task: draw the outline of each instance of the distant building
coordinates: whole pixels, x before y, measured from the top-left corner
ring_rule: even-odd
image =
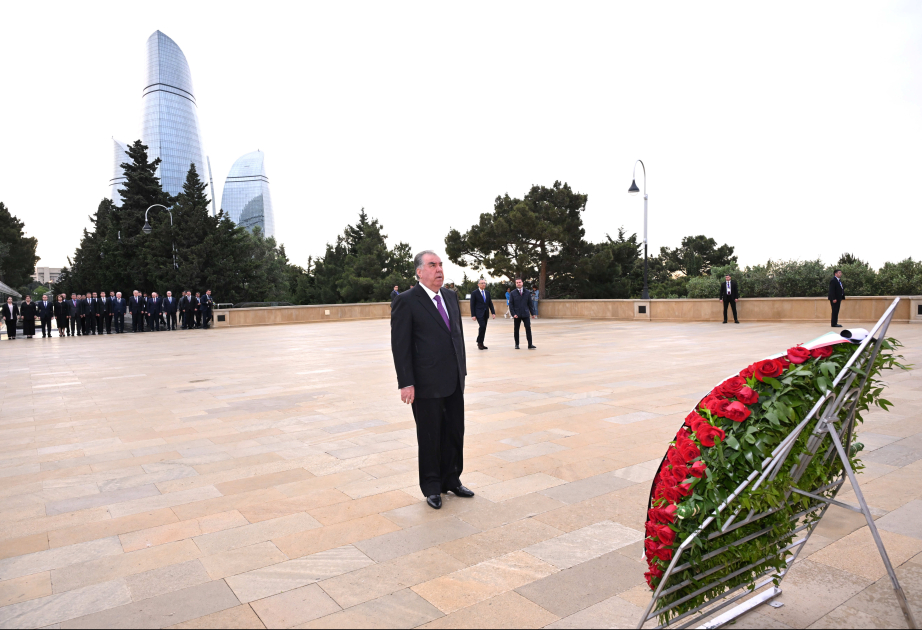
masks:
[[[222,210],[237,224],[250,230],[258,224],[266,237],[274,236],[274,217],[268,180],[264,163],[264,152],[255,151],[239,157],[232,167],[226,180],[222,196]]]
[[[124,187],[126,179],[121,163],[131,162],[127,152],[128,148],[126,144],[119,141],[113,138],[114,151],[113,168],[113,177],[110,181],[110,198],[116,206],[121,207],[123,199],[117,190]]]
[[[40,267],[36,267],[31,279],[45,285],[56,283],[62,272],[62,268]]]

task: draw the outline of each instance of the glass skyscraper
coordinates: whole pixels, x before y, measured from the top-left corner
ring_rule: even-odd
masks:
[[[255,151],[238,158],[232,167],[226,180],[222,196],[222,210],[237,224],[250,230],[258,224],[266,237],[274,236],[274,218],[268,180],[264,162],[264,152]]]
[[[142,96],[142,109],[143,113],[141,139],[148,148],[149,159],[160,157],[159,177],[164,191],[174,196],[181,192],[190,164],[194,164],[200,179],[204,182],[207,176],[206,163],[199,126],[196,103],[189,66],[183,53],[174,41],[158,30],[150,36],[147,42],[147,57],[146,76]]]

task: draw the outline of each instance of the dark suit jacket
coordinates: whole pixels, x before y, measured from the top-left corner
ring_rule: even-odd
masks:
[[[86,316],[92,314],[92,308],[87,297],[82,299],[78,299],[78,314]]]
[[[201,311],[204,313],[209,312],[212,307],[213,303],[213,299],[206,294],[201,297],[199,304]]]
[[[55,301],[53,305],[53,312],[55,317],[61,318],[65,318],[69,315],[68,302],[65,300],[60,302]]]
[[[163,313],[168,314],[174,314],[177,310],[178,302],[175,297],[169,298],[164,297],[161,301]]]
[[[199,299],[193,296],[189,300],[188,307],[187,305],[187,310],[194,312],[198,310],[199,304]]]
[[[143,296],[133,296],[128,299],[128,308],[133,317],[136,316],[145,311],[144,304],[144,300]]]
[[[485,314],[488,310],[495,315],[495,310],[492,301],[490,293],[487,289],[484,291],[486,298],[485,302],[481,295],[479,287],[472,290],[470,301],[470,309],[472,315],[479,318]]]
[[[829,289],[828,298],[830,301],[835,300],[844,300],[846,296],[845,295],[844,287],[837,278],[833,277],[830,282]]]
[[[13,310],[11,315],[10,309],[8,304],[4,302],[2,305],[2,310],[3,318],[7,321],[8,325],[11,320],[14,321],[20,316],[20,311],[18,306],[13,302]]]
[[[738,285],[736,281],[731,279],[731,292],[729,296],[727,295],[726,286],[726,282],[725,278],[720,280],[719,298],[725,300],[730,299],[735,300],[739,299]]]
[[[105,297],[101,297],[96,301],[97,307],[97,313],[102,316],[110,315],[112,312],[111,308],[112,304],[112,300],[107,296]]]
[[[399,292],[395,290],[391,290],[393,291],[390,294],[390,298],[392,302],[399,294]]]
[[[77,318],[80,314],[82,309],[81,305],[82,301],[78,300],[69,299],[65,301],[67,309],[67,315],[73,318]]]
[[[120,298],[116,297],[111,299],[111,309],[113,314],[125,314],[127,310],[127,302],[125,298]]]
[[[442,398],[450,396],[460,384],[463,393],[466,372],[466,362],[461,313],[457,295],[448,289],[442,288],[439,293],[449,318],[450,328],[446,326],[435,305],[421,284],[401,294],[392,302],[391,317],[391,334],[392,350],[399,388],[414,386],[416,398]]]
[[[145,311],[149,314],[156,317],[160,315],[161,311],[161,298],[156,298],[150,297],[147,301]]]
[[[55,303],[50,300],[46,304],[43,299],[36,302],[39,318],[50,318],[54,316],[54,305]]]
[[[511,315],[516,315],[521,318],[530,318],[532,305],[532,294],[530,290],[523,287],[522,295],[517,288],[511,289],[510,294],[509,304]]]

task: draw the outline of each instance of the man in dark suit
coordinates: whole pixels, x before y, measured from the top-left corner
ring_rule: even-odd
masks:
[[[20,314],[18,305],[15,304],[11,296],[7,298],[6,303],[3,307],[2,312],[2,316],[6,325],[8,340],[14,340],[16,337],[17,324]]]
[[[212,316],[212,311],[214,302],[211,295],[211,291],[209,288],[201,298],[200,303],[200,307],[202,319],[202,325],[204,329],[208,329]]]
[[[126,300],[122,296],[122,292],[117,292],[115,297],[112,302],[112,311],[115,322],[116,335],[124,332],[124,319],[127,308]]]
[[[106,312],[105,299],[105,292],[98,293],[94,292],[93,295],[93,301],[95,309],[95,317],[92,324],[97,335],[104,335],[104,325]]]
[[[528,345],[528,349],[536,349],[533,343],[530,324],[532,305],[532,295],[530,291],[524,288],[523,280],[520,278],[516,278],[516,288],[510,292],[509,307],[514,319],[514,332],[515,350],[520,348],[519,342],[520,338],[519,333],[520,325],[524,324]]]
[[[188,298],[185,323],[187,329],[194,329],[196,325],[196,320],[199,313],[199,303],[197,298],[193,296],[191,290],[188,293]]]
[[[91,323],[94,316],[94,311],[91,300],[92,296],[92,292],[88,292],[80,296],[80,324],[83,336],[87,336],[90,335]]]
[[[838,322],[838,316],[842,302],[846,298],[845,294],[844,285],[841,280],[842,272],[840,269],[835,269],[834,276],[831,280],[829,287],[828,298],[831,304],[831,327],[842,327]]]
[[[470,311],[473,319],[479,323],[479,331],[477,339],[477,343],[478,349],[483,350],[489,349],[484,344],[486,330],[490,314],[495,320],[495,311],[489,291],[486,288],[486,280],[481,278],[478,284],[478,289],[472,292],[470,299]]]
[[[112,324],[114,312],[113,309],[113,304],[117,294],[113,291],[111,291],[105,301],[106,314],[105,317],[105,326],[106,334],[112,334]]]
[[[129,301],[129,308],[132,318],[132,332],[144,332],[143,317],[144,319],[145,305],[143,299],[139,291],[135,290],[134,289],[132,298]]]
[[[146,303],[146,311],[149,319],[150,331],[160,331],[161,300],[156,292],[152,292]]]
[[[52,337],[52,328],[51,324],[54,313],[54,304],[48,297],[48,293],[44,293],[40,301],[37,302],[37,311],[40,319],[42,332],[42,337],[46,338],[46,327],[47,329],[47,337]]]
[[[442,493],[451,492],[460,497],[473,497],[474,493],[462,485],[460,478],[463,467],[464,410],[464,385],[466,373],[466,360],[460,307],[456,293],[442,287],[444,279],[442,262],[434,252],[424,250],[414,258],[419,285],[399,295],[391,305],[391,333],[392,351],[402,403],[411,404],[417,429],[420,488],[430,507],[440,510]]]
[[[82,333],[80,313],[81,306],[76,293],[71,293],[71,299],[67,301],[67,313],[69,330],[68,331],[68,336],[80,336]]]
[[[723,301],[723,323],[727,325],[727,312],[728,306],[732,308],[735,323],[739,325],[736,303],[739,298],[739,294],[737,282],[731,278],[731,274],[726,274],[724,281],[721,285],[720,291],[718,299]]]
[[[171,291],[167,291],[166,298],[164,298],[162,306],[166,324],[166,330],[176,330],[177,326],[177,302],[173,297]]]
[[[391,293],[390,294],[390,298],[392,302],[399,294],[399,286],[395,285]]]

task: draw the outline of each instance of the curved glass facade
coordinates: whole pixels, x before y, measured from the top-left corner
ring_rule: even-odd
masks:
[[[222,210],[237,224],[250,229],[258,224],[266,237],[274,236],[274,217],[268,180],[265,168],[263,151],[255,151],[238,158],[232,167],[226,180],[222,196]]]
[[[113,170],[113,178],[109,181],[110,193],[109,198],[119,207],[122,205],[122,198],[118,191],[118,189],[124,186],[126,179],[124,175],[124,171],[121,166],[122,163],[131,162],[127,152],[127,145],[113,138],[114,149]]]
[[[201,180],[206,182],[207,172],[197,113],[197,108],[189,66],[183,53],[176,43],[160,31],[155,31],[147,41],[147,60],[146,75],[142,97],[142,127],[141,138],[148,147],[149,159],[160,158],[159,176],[163,190],[174,196],[181,192],[190,164],[194,164]]]

